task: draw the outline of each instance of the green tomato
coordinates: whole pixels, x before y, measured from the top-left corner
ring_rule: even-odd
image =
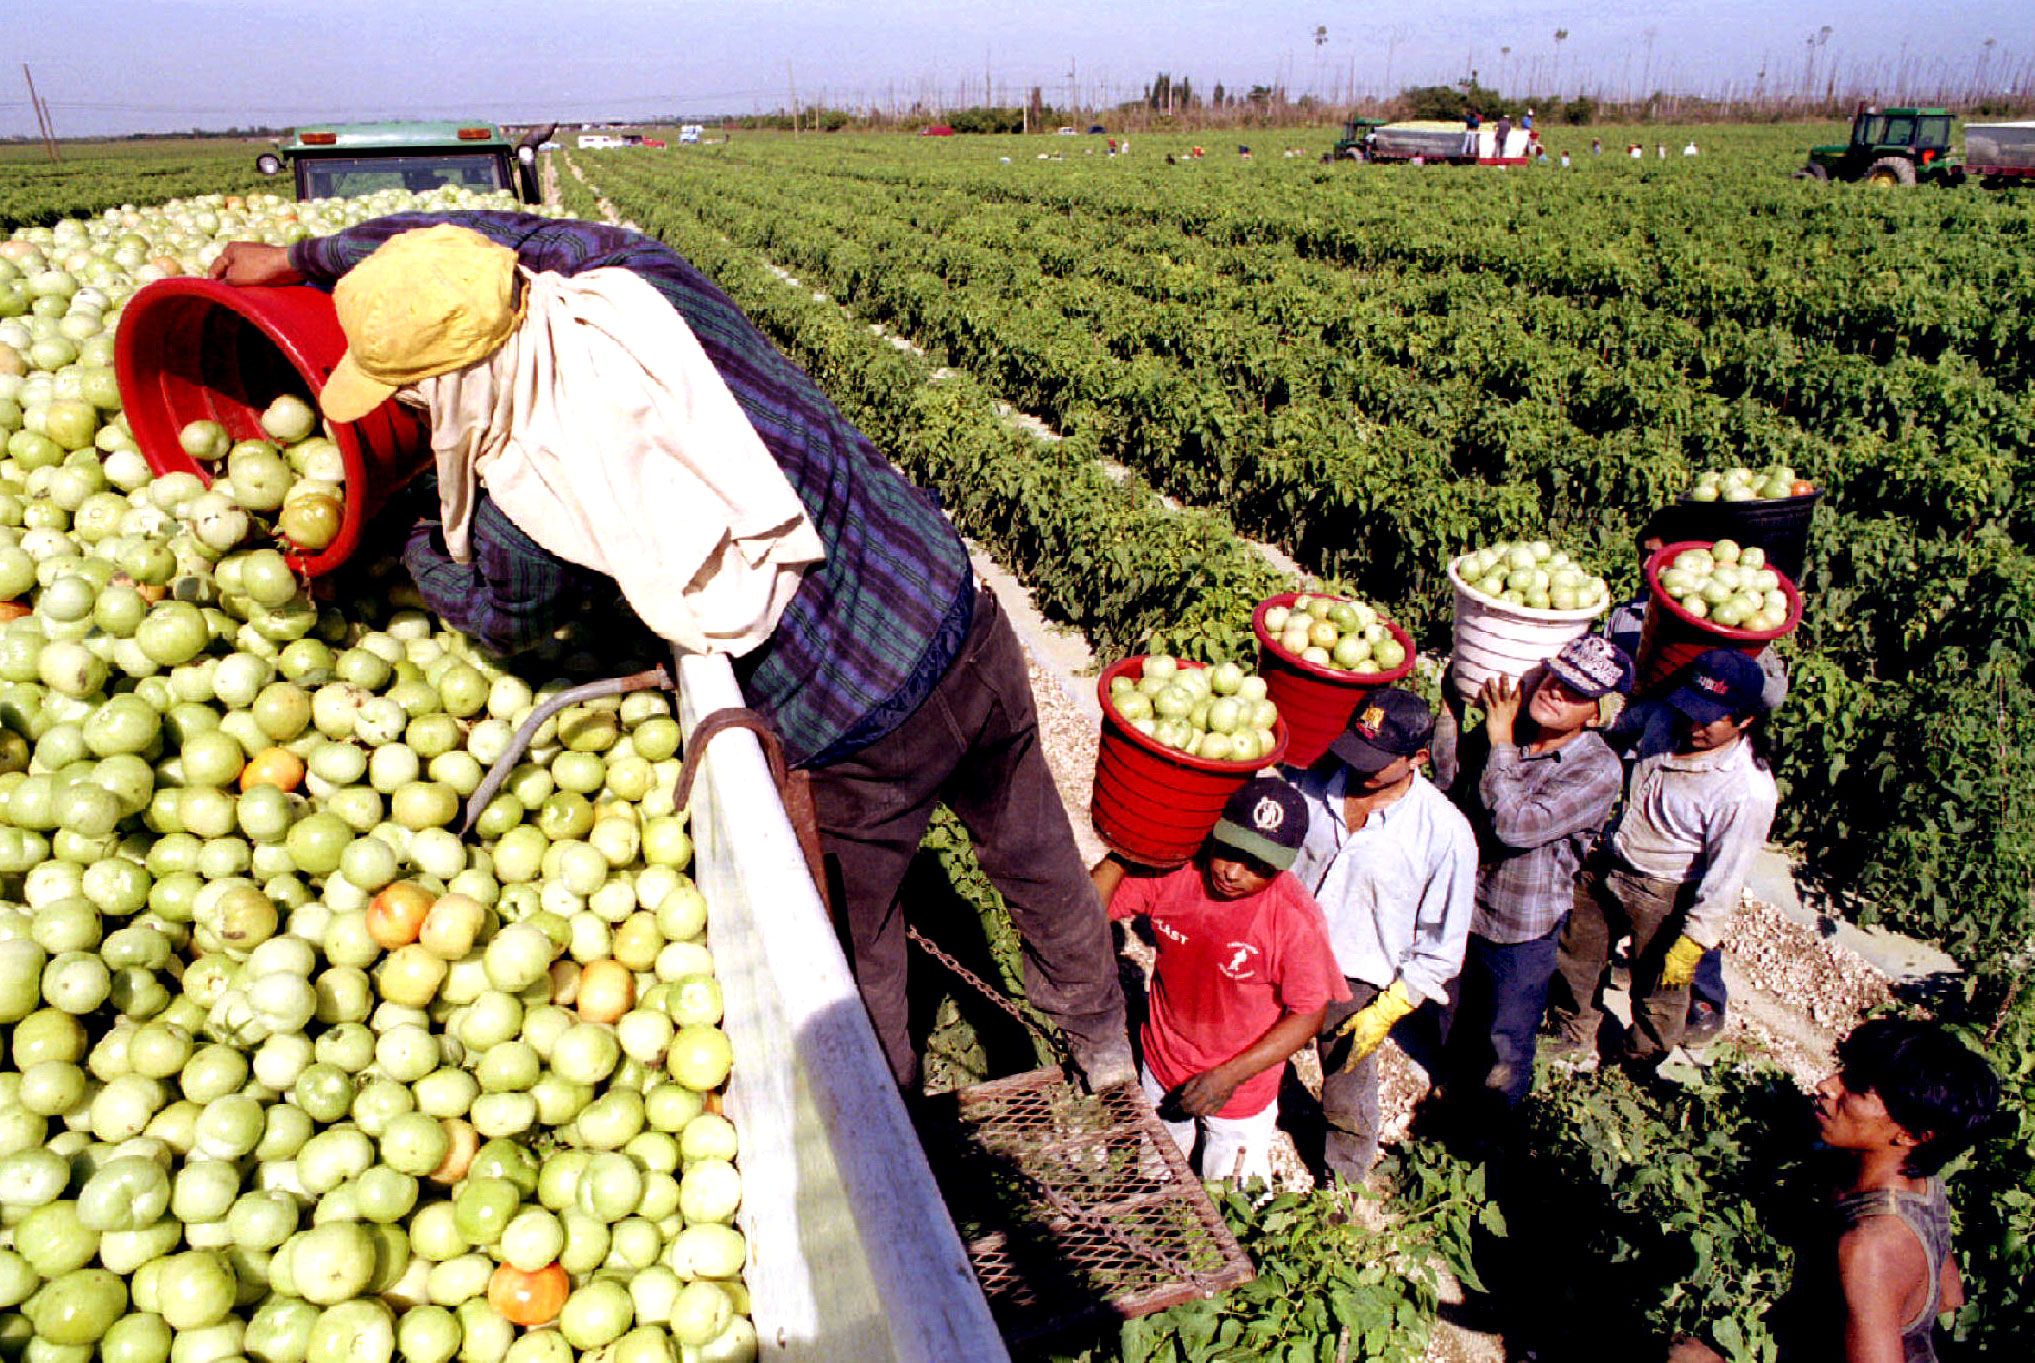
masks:
[[[506,1179],[468,1177],[455,1195],[453,1203],[459,1231],[470,1244],[488,1246],[496,1243],[514,1216],[521,1202],[521,1194],[515,1184]]]
[[[308,1340],[307,1363],[388,1363],[394,1354],[396,1338],[394,1317],[388,1306],[377,1300],[356,1300],[330,1305],[318,1318]]]
[[[99,1341],[99,1356],[103,1363],[167,1363],[174,1336],[170,1328],[161,1316],[151,1313],[128,1314],[112,1324]]]
[[[598,1348],[620,1338],[633,1324],[633,1303],[626,1288],[619,1283],[605,1279],[597,1279],[574,1291],[567,1299],[559,1315],[558,1327],[561,1334],[575,1349],[586,1350]]]
[[[231,1268],[224,1255],[215,1251],[195,1250],[162,1259],[156,1286],[157,1310],[174,1331],[201,1329],[224,1320],[234,1304],[237,1287]]]
[[[366,1226],[353,1222],[336,1221],[318,1225],[291,1238],[286,1244],[291,1274],[299,1295],[318,1306],[332,1306],[363,1294],[377,1270],[377,1241]]]
[[[105,1269],[76,1269],[49,1282],[28,1301],[26,1311],[39,1337],[59,1345],[90,1345],[98,1342],[124,1313],[128,1304],[128,1290],[119,1276]]]
[[[246,1328],[243,1348],[247,1357],[260,1363],[303,1363],[307,1357],[311,1335],[321,1314],[319,1308],[302,1299],[277,1293],[266,1298],[255,1311]]]

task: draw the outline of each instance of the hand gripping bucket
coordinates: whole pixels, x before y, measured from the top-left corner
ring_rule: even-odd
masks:
[[[1218,820],[1229,797],[1259,772],[1286,759],[1289,739],[1288,724],[1283,715],[1275,724],[1275,747],[1261,757],[1241,762],[1209,761],[1166,747],[1120,719],[1110,697],[1111,684],[1118,675],[1141,679],[1145,658],[1132,656],[1107,668],[1097,683],[1103,721],[1091,806],[1092,821],[1103,842],[1124,858],[1148,866],[1164,868],[1182,865],[1196,853]],[[1206,664],[1183,661],[1182,667],[1199,668]]]
[[[1608,608],[1608,600],[1593,607],[1562,610],[1531,607],[1497,600],[1471,589],[1459,573],[1460,557],[1450,562],[1447,571],[1455,592],[1452,677],[1459,696],[1472,701],[1487,681],[1498,675],[1517,679],[1559,651],[1564,644],[1591,631],[1593,621]]]
[[[1260,646],[1258,673],[1266,679],[1268,694],[1291,734],[1284,762],[1299,767],[1311,766],[1344,730],[1363,699],[1373,690],[1398,683],[1414,670],[1416,649],[1410,636],[1392,620],[1379,621],[1406,651],[1402,666],[1382,673],[1358,673],[1312,663],[1285,649],[1270,633],[1264,621],[1271,608],[1291,608],[1299,593],[1280,593],[1261,602],[1253,613],[1253,627]]]
[[[1698,656],[1715,648],[1730,648],[1756,658],[1771,642],[1792,632],[1800,622],[1804,602],[1792,578],[1776,569],[1780,588],[1790,604],[1783,626],[1771,631],[1751,631],[1728,627],[1689,613],[1659,586],[1659,574],[1681,551],[1710,547],[1711,541],[1681,541],[1664,546],[1648,559],[1644,573],[1649,595],[1638,652],[1636,693],[1644,696],[1660,689]]]
[[[124,410],[137,444],[154,473],[192,472],[209,484],[210,474],[182,450],[178,436],[186,423],[204,418],[219,422],[234,440],[263,437],[258,418],[272,399],[289,392],[314,403],[347,344],[329,295],[310,286],[238,287],[209,279],[178,277],[152,282],[132,296],[121,317],[115,343],[115,364]],[[323,551],[289,558],[293,568],[313,578],[337,568],[356,550],[365,522],[432,459],[426,425],[392,400],[358,422],[333,426],[332,435],[345,463],[344,509],[339,533]]]

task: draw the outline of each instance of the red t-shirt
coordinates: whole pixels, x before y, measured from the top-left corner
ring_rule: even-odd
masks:
[[[1308,1013],[1351,995],[1335,960],[1322,913],[1312,895],[1289,872],[1281,872],[1262,893],[1229,902],[1209,896],[1199,865],[1190,864],[1160,877],[1127,877],[1114,894],[1108,913],[1113,920],[1148,915],[1157,941],[1157,959],[1150,994],[1149,1018],[1142,1033],[1146,1062],[1156,1079],[1169,1089],[1238,1055],[1288,1013]],[[1258,1113],[1276,1099],[1283,1065],[1273,1065],[1242,1083],[1217,1115],[1237,1119]]]

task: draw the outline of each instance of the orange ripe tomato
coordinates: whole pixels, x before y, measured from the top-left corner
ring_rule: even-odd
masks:
[[[275,786],[287,793],[296,791],[305,776],[305,763],[296,754],[281,746],[272,746],[259,753],[242,769],[239,780],[240,788],[243,792],[261,785]]]
[[[395,882],[376,894],[370,902],[367,911],[367,928],[371,938],[387,951],[415,942],[435,897],[421,887],[408,882]]]
[[[580,971],[577,987],[577,1007],[580,1016],[587,1021],[613,1024],[629,1011],[634,1002],[634,977],[625,965],[611,959],[601,959],[586,964]]]
[[[1815,485],[1810,480],[1802,479],[1797,479],[1790,485],[1790,496],[1806,495],[1815,491]]]
[[[499,1265],[490,1276],[487,1301],[496,1313],[517,1326],[532,1327],[544,1325],[557,1317],[570,1291],[570,1279],[560,1263],[554,1262],[533,1272],[519,1270],[506,1263]]]
[[[27,603],[19,601],[0,602],[0,622],[9,621],[26,617],[32,613],[32,607]]]

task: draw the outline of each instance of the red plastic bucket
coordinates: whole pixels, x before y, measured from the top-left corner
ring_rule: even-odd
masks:
[[[1091,804],[1092,822],[1103,841],[1120,856],[1143,865],[1163,868],[1182,865],[1197,852],[1218,820],[1229,797],[1260,771],[1281,762],[1287,751],[1290,731],[1283,716],[1274,724],[1275,746],[1268,754],[1242,762],[1208,761],[1164,746],[1120,719],[1110,698],[1111,683],[1117,676],[1142,677],[1145,658],[1132,656],[1105,669],[1097,685],[1104,719]],[[1182,667],[1199,668],[1206,664],[1188,661]]]
[[[1771,642],[1792,632],[1799,625],[1804,602],[1794,582],[1784,573],[1776,570],[1779,588],[1788,599],[1789,611],[1782,626],[1772,631],[1751,631],[1724,626],[1689,613],[1659,586],[1659,572],[1684,550],[1710,548],[1711,541],[1681,541],[1663,546],[1646,562],[1645,577],[1649,595],[1636,662],[1638,694],[1645,695],[1660,688],[1700,655],[1716,648],[1731,648],[1756,658]]]
[[[1285,761],[1296,766],[1311,766],[1347,727],[1360,702],[1375,688],[1395,684],[1410,674],[1415,666],[1415,649],[1411,637],[1393,621],[1381,620],[1390,635],[1407,650],[1403,665],[1389,672],[1359,674],[1309,662],[1281,646],[1264,624],[1267,611],[1278,606],[1291,607],[1299,593],[1281,593],[1263,600],[1253,613],[1253,628],[1260,645],[1258,673],[1266,679],[1269,696],[1289,728],[1290,740]]]
[[[203,418],[219,422],[234,440],[262,438],[259,415],[275,397],[289,392],[314,403],[347,344],[329,295],[310,286],[238,287],[209,279],[176,277],[150,283],[131,297],[119,321],[114,360],[125,414],[138,446],[154,473],[191,472],[210,483],[208,472],[182,450],[178,437],[184,425]],[[345,464],[344,508],[339,533],[322,552],[289,558],[296,569],[313,578],[342,565],[358,546],[364,523],[431,460],[428,427],[409,411],[390,400],[358,422],[334,425],[333,436]]]

